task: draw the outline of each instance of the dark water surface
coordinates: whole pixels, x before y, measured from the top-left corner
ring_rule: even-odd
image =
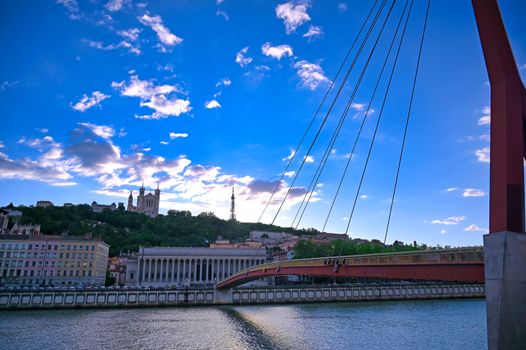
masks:
[[[21,311],[0,312],[0,350],[54,349],[303,349],[459,349],[466,350],[487,348],[485,302],[482,298],[465,300],[453,300],[311,304],[263,306],[236,306],[214,307],[75,310]]]

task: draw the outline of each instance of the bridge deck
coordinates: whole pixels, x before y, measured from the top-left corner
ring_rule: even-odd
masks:
[[[252,267],[239,272],[218,283],[217,288],[229,288],[246,283],[250,281],[267,277],[285,275],[298,275],[334,277],[362,277],[398,279],[469,282],[484,283],[484,252],[482,247],[478,248],[421,251],[379,254],[374,254],[289,260],[270,263]]]

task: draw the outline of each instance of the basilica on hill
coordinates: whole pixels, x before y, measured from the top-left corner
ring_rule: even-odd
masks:
[[[159,212],[160,192],[159,185],[152,195],[151,191],[145,195],[145,189],[143,184],[139,190],[139,195],[137,198],[137,204],[135,207],[133,204],[133,191],[130,192],[128,199],[127,211],[142,213],[152,218],[155,218]]]

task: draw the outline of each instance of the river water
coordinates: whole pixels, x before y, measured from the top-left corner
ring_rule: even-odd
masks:
[[[405,301],[393,302],[368,302],[255,306],[190,307],[124,309],[20,311],[0,312],[0,349],[6,350],[53,349],[251,349],[423,349],[487,349],[485,303],[483,299]]]

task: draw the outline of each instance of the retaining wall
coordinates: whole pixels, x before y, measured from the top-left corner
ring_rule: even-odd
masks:
[[[199,289],[191,290],[101,291],[11,292],[0,292],[0,310],[13,309],[79,308],[106,308],[152,306],[201,305],[226,304],[250,304],[326,302],[375,300],[431,299],[450,298],[469,298],[485,296],[485,286],[480,284],[468,285],[436,285],[408,286],[400,285],[380,287],[307,287],[285,288],[274,287],[270,288],[241,288],[230,290]]]

